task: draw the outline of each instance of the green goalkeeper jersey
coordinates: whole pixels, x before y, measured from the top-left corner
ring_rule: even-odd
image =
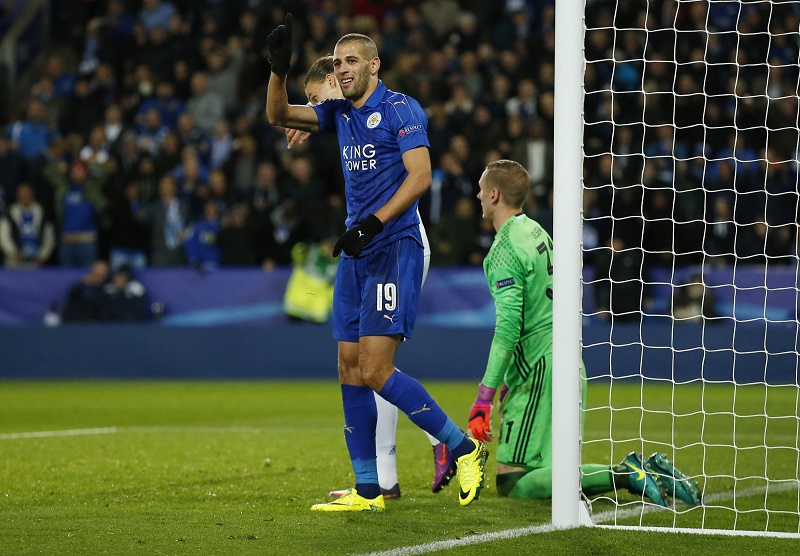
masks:
[[[497,233],[493,243],[484,261],[484,270],[496,310],[496,326],[483,382],[486,387],[496,387],[503,382],[511,388],[520,385],[530,376],[533,364],[542,356],[552,352],[552,306],[553,288],[552,240],[548,233],[536,222],[521,214],[507,220]]]

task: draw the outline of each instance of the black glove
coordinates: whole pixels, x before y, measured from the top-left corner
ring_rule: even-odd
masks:
[[[343,251],[350,256],[357,257],[376,235],[382,231],[384,227],[383,223],[373,214],[369,214],[365,219],[359,222],[352,228],[348,230],[339,238],[334,247],[332,256],[336,257]]]
[[[280,25],[274,30],[270,34],[267,39],[268,51],[271,67],[271,71],[276,74],[285,75],[289,73],[291,56],[292,56],[292,27],[293,17],[291,13],[286,13],[285,25]]]

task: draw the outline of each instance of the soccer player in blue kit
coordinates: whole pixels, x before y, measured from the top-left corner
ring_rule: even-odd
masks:
[[[398,480],[396,450],[396,430],[399,410],[374,392],[377,408],[376,441],[376,453],[379,484],[384,498],[399,498],[401,494]],[[344,99],[341,87],[334,74],[333,56],[327,55],[319,58],[312,64],[307,73],[304,84],[305,93],[311,104],[315,105],[331,99]],[[431,485],[431,489],[435,494],[447,486],[456,472],[455,461],[447,447],[429,434],[427,435],[433,447],[434,463],[434,479]],[[289,148],[305,140],[311,134],[307,132],[286,128],[287,142]],[[424,227],[420,223],[420,234],[424,244],[423,285],[428,270],[430,255],[430,249]],[[330,491],[330,496],[337,497],[346,494],[350,489]]]
[[[411,421],[446,445],[456,458],[460,505],[466,506],[479,496],[484,483],[484,469],[488,453],[483,443],[467,437],[443,411],[419,382],[394,367],[394,356],[401,340],[410,337],[415,321],[423,270],[423,248],[417,206],[419,197],[431,186],[431,170],[426,116],[415,99],[388,90],[378,78],[380,61],[375,43],[366,35],[348,34],[339,39],[334,49],[334,70],[346,99],[327,101],[315,106],[289,105],[286,84],[292,50],[291,39],[292,15],[287,13],[286,24],[275,29],[267,39],[272,69],[268,84],[266,114],[271,124],[312,132],[336,132],[340,148],[348,213],[347,229],[334,246],[334,256],[342,253],[334,288],[333,323],[334,337],[338,342],[338,366],[345,420],[345,437],[356,480],[354,489],[331,502],[312,506],[316,511],[384,511],[385,505],[378,482],[375,445],[376,405],[373,391],[405,413]]]

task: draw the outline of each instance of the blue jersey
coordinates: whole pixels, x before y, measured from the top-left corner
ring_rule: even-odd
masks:
[[[47,148],[54,135],[46,122],[41,122],[37,123],[28,121],[19,121],[10,125],[6,131],[6,136],[19,144],[19,151],[22,157],[27,160],[33,159]]]
[[[221,251],[218,245],[218,238],[221,228],[221,221],[218,219],[211,220],[203,218],[197,221],[191,226],[188,238],[185,245],[185,250],[189,263],[193,265],[198,265],[206,267],[214,267],[218,266],[221,258]]]
[[[361,108],[355,108],[349,100],[329,100],[313,107],[317,114],[321,133],[336,131],[345,180],[345,189],[348,215],[346,225],[348,229],[386,204],[399,188],[408,175],[401,157],[405,152],[418,147],[429,147],[427,132],[427,117],[418,102],[412,98],[389,90],[379,81],[378,86]],[[363,251],[363,256],[403,237],[412,237],[421,245],[420,223],[416,201],[410,208],[386,224],[384,230]]]

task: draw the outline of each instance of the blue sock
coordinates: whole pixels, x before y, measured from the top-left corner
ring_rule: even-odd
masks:
[[[456,458],[470,452],[474,449],[474,445],[458,427],[447,416],[421,384],[416,380],[408,375],[395,370],[386,382],[381,390],[379,395],[405,413],[413,423],[447,445]]]
[[[456,459],[471,452],[475,449],[474,443],[448,418],[444,428],[437,439],[446,444]]]
[[[341,388],[345,421],[345,438],[356,479],[355,487],[359,495],[369,499],[375,498],[380,495],[376,459],[375,430],[377,419],[377,411],[374,395],[371,388],[342,384]]]

